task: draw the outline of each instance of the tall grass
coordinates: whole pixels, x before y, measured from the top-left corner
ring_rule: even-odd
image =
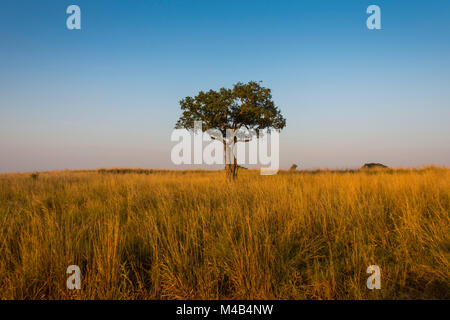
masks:
[[[0,298],[5,299],[377,299],[450,298],[450,169],[428,168],[419,170],[392,170],[349,172],[282,172],[274,176],[259,176],[257,171],[243,171],[237,182],[228,182],[222,172],[174,172],[154,171],[141,174],[133,172],[64,172],[42,173],[33,178],[28,174],[0,174]],[[67,267],[73,264],[81,266],[82,290],[66,289]],[[367,267],[374,263],[381,268],[381,290],[367,290]]]

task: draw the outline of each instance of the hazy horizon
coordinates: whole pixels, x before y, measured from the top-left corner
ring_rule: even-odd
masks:
[[[170,135],[181,112],[178,101],[199,91],[232,86],[235,82],[263,81],[263,85],[272,89],[273,98],[288,123],[280,136],[280,169],[288,169],[294,162],[301,169],[329,168],[334,169],[360,168],[364,163],[377,162],[392,167],[450,166],[450,2],[437,0],[417,3],[384,1],[349,1],[338,3],[334,1],[228,1],[224,2],[202,1],[37,1],[2,1],[0,15],[0,172],[20,172],[121,167],[183,169],[171,163],[170,152],[175,143],[170,141]],[[381,7],[382,30],[368,30],[366,8],[373,3]],[[68,30],[66,8],[73,3],[81,7],[81,30]]]

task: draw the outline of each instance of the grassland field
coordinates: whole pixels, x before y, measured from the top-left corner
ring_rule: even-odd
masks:
[[[348,171],[282,171],[273,176],[260,176],[257,170],[241,170],[237,181],[229,182],[222,171],[103,170],[0,174],[0,299],[450,299],[450,169],[433,167],[418,169],[399,169]],[[369,290],[366,286],[368,265],[378,265],[381,270],[381,290]],[[81,290],[68,290],[66,268],[74,264],[81,268]]]

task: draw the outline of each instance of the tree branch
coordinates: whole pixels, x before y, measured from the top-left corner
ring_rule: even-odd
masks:
[[[221,142],[225,144],[225,142],[223,138],[219,137],[215,137],[210,135],[210,137],[212,140],[216,140]]]

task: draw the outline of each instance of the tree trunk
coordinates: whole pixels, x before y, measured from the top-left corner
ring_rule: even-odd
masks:
[[[238,140],[235,136],[229,148],[228,145],[226,141],[223,141],[224,147],[225,169],[227,178],[230,180],[235,180],[237,177],[238,172],[238,168],[237,159],[233,152],[234,147],[237,141]],[[226,155],[229,154],[229,156]]]
[[[233,162],[232,175],[233,180],[235,180],[237,177],[238,171],[238,167],[236,155],[234,154],[233,150],[237,142],[237,138],[238,137],[234,136],[231,148],[231,154],[233,158]]]
[[[227,178],[230,179],[231,177],[231,168],[229,164],[228,165],[227,149],[228,149],[227,146],[226,142],[224,142],[224,151],[225,165],[224,167]]]
[[[233,180],[237,178],[238,169],[237,160],[235,156],[233,154],[233,159],[232,176]]]
[[[226,143],[224,143],[224,148],[225,168],[226,176],[229,180],[233,180],[236,178],[237,174],[237,163],[236,159],[232,153],[231,149],[229,155],[233,158],[227,157],[227,155],[228,147]]]

